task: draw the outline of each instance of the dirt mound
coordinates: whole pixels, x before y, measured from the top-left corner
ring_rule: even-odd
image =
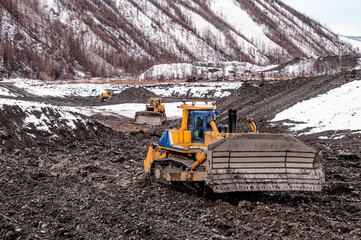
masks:
[[[109,102],[126,103],[130,102],[135,103],[143,103],[145,104],[148,99],[152,97],[158,97],[155,93],[147,89],[139,87],[130,87],[132,88],[128,88],[123,91],[119,93],[114,94],[114,95],[110,100]]]
[[[34,107],[27,109],[17,106],[3,105],[0,109],[0,133],[1,147],[2,149],[11,151],[17,148],[31,147],[67,143],[86,139],[93,136],[101,136],[112,131],[111,129],[84,116],[77,113],[64,111],[64,110],[51,107]]]
[[[361,186],[359,176],[359,159],[336,159],[324,160],[327,179],[327,187],[323,193],[247,193],[215,195],[210,198],[204,198],[180,186],[151,183],[143,171],[143,163],[150,141],[160,138],[162,129],[158,128],[148,132],[109,133],[107,137],[91,137],[85,141],[37,148],[28,148],[1,157],[0,194],[0,236],[7,238],[22,238],[63,239],[67,238],[86,239],[102,238],[137,239],[236,239],[282,238],[291,239],[297,238],[311,239],[317,236],[322,239],[360,239],[361,233],[358,227],[361,220],[359,203]],[[326,143],[328,147],[337,148],[336,144]]]

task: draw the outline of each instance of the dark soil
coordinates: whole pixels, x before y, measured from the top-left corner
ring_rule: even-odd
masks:
[[[147,89],[143,88],[140,88],[133,87],[126,89],[119,93],[114,95],[111,99],[111,101],[114,101],[120,103],[130,103],[128,102],[137,103],[143,103],[145,104],[148,99],[154,97],[158,97],[155,93]]]
[[[34,129],[33,133],[37,138],[36,142],[19,139],[13,148],[1,147],[0,158],[0,239],[208,239],[361,239],[361,161],[360,156],[361,136],[345,132],[346,137],[342,139],[320,140],[317,134],[301,136],[302,140],[318,149],[323,151],[323,161],[326,174],[326,184],[322,193],[245,193],[202,196],[187,188],[175,185],[163,185],[151,182],[143,170],[143,164],[150,142],[158,140],[165,128],[179,127],[179,121],[169,121],[163,126],[118,132],[94,123],[97,127],[90,131],[82,127],[75,133],[68,128],[58,135],[65,136],[57,142],[46,142],[46,137]],[[246,84],[229,98],[219,101],[217,107],[222,111],[232,108],[238,109],[239,115],[253,117],[259,125],[262,132],[288,132],[289,130],[281,125],[271,126],[268,122],[275,114],[299,101],[310,98],[352,80],[337,76],[327,76],[313,79],[298,79],[290,81],[259,84],[251,83]],[[22,130],[22,112],[14,106],[0,110],[1,124],[8,124],[1,131],[14,135]],[[109,119],[116,124],[132,124],[129,119]],[[247,127],[240,118],[239,129],[249,131]],[[104,116],[93,116],[95,120],[104,121]],[[225,121],[225,115],[222,114],[220,120]],[[329,132],[330,136],[336,132]]]

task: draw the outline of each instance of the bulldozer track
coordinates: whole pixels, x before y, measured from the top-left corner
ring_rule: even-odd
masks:
[[[187,168],[193,165],[194,162],[190,160],[171,158],[168,158],[164,159],[155,159],[152,165],[152,167],[158,165],[166,167],[170,165],[171,163],[174,167],[183,168],[181,167]]]
[[[150,174],[153,181],[163,182],[158,178],[154,178],[156,169],[160,167],[162,169],[162,173],[160,174],[164,175],[169,172],[170,173],[179,173],[185,171],[190,168],[194,164],[193,160],[182,159],[178,158],[166,158],[164,159],[155,159],[152,164]],[[197,172],[201,172],[206,171],[206,167],[202,165],[198,167]]]

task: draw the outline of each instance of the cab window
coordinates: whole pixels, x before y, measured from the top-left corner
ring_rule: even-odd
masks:
[[[204,140],[204,124],[203,115],[201,114],[195,114],[194,117],[194,122],[193,129],[192,140],[198,142],[203,142]]]
[[[212,114],[210,114],[206,116],[206,120],[207,126],[206,128],[208,129],[212,129],[210,122],[210,120],[214,120],[214,115]]]
[[[193,115],[191,114],[189,114],[188,117],[187,124],[187,128],[190,129],[192,128],[193,119]]]

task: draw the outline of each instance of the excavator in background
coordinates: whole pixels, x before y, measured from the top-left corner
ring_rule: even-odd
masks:
[[[107,101],[113,96],[114,92],[112,89],[105,89],[107,90],[103,93],[101,93],[100,99],[101,97],[101,102],[105,102]]]
[[[321,153],[292,136],[284,134],[252,133],[236,133],[237,114],[235,110],[229,110],[228,127],[227,131],[220,131],[215,122],[217,113],[215,105],[203,104],[184,104],[180,107],[184,110],[180,129],[170,129],[165,131],[158,142],[151,143],[144,164],[144,169],[149,174],[152,181],[167,183],[184,183],[189,186],[204,189],[211,189],[216,193],[259,191],[320,191],[325,181],[325,177],[321,160]]]
[[[347,73],[348,71],[348,67],[340,67],[338,71],[338,74],[342,74],[340,75]]]
[[[340,67],[337,73],[338,73],[338,75],[342,76],[347,79],[348,78],[355,78],[357,74],[357,70],[355,69],[352,70],[352,71],[347,67]]]
[[[146,103],[146,107],[145,111],[137,112],[135,114],[135,123],[139,124],[160,125],[166,120],[166,116],[165,107],[163,103],[162,105],[162,99],[160,98],[150,98]]]

